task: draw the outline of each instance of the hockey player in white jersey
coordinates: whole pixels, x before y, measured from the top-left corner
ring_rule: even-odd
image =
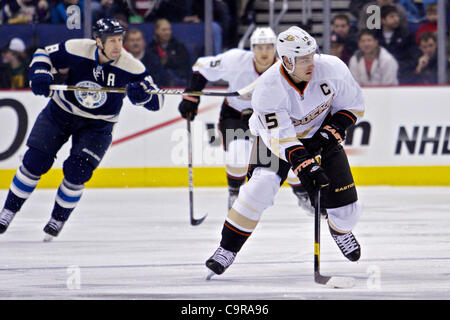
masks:
[[[345,137],[346,129],[355,123],[364,113],[364,102],[360,87],[353,78],[347,66],[337,57],[318,53],[315,39],[299,27],[292,27],[277,36],[277,52],[281,60],[264,73],[259,80],[252,97],[252,105],[254,112],[250,120],[250,128],[253,134],[257,136],[250,161],[250,179],[241,189],[238,198],[229,212],[223,227],[220,246],[206,262],[206,266],[216,274],[221,274],[231,265],[235,257],[257,225],[264,210],[273,204],[273,200],[289,169],[292,167],[309,194],[312,204],[319,188],[322,188],[322,204],[327,210],[329,228],[331,235],[346,258],[356,262],[360,257],[361,249],[352,232],[361,215],[362,205],[358,199],[354,182],[346,155],[341,144]],[[321,155],[321,165],[317,161],[315,155]]]
[[[3,209],[0,213],[0,233],[5,232],[14,217],[31,194],[41,178],[52,166],[57,153],[70,137],[72,142],[70,154],[63,164],[64,177],[58,189],[50,220],[44,228],[47,240],[57,236],[80,200],[84,189],[84,184],[89,180],[111,144],[113,128],[117,121],[125,95],[120,93],[65,91],[51,92],[50,86],[53,82],[52,70],[69,69],[67,85],[98,88],[103,87],[127,87],[126,95],[132,103],[153,111],[159,110],[163,103],[163,96],[146,94],[146,90],[157,88],[148,72],[142,63],[122,48],[124,29],[116,19],[104,18],[96,22],[93,27],[93,39],[74,39],[36,50],[30,65],[30,85],[33,93],[51,98],[36,120],[27,141],[28,148],[14,177]]]
[[[276,35],[270,27],[260,27],[253,32],[250,41],[251,51],[239,49],[232,49],[216,56],[208,56],[199,58],[193,66],[193,73],[187,91],[201,91],[208,81],[224,80],[228,82],[228,91],[232,92],[243,88],[255,81],[264,72],[276,62]],[[228,209],[230,209],[238,195],[240,188],[245,181],[247,174],[251,145],[248,121],[253,112],[250,100],[245,100],[238,97],[229,97],[224,100],[221,109],[219,123],[219,129],[221,134],[225,156],[226,170],[229,193]],[[301,206],[312,212],[307,193],[300,183],[297,177],[291,172],[288,181]],[[197,109],[200,101],[198,97],[184,96],[179,108],[181,115],[185,118],[194,119],[197,113]]]

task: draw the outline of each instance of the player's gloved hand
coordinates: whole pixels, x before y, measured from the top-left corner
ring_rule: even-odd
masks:
[[[43,69],[35,69],[31,76],[30,86],[32,91],[35,95],[43,95],[46,97],[50,96],[50,85],[54,84],[54,80],[53,76],[50,71]]]
[[[182,117],[186,119],[194,120],[195,116],[197,115],[198,107],[198,106],[200,102],[200,98],[199,97],[189,96],[183,96],[182,102],[179,105],[179,111]]]
[[[144,104],[150,100],[151,100],[152,96],[152,95],[145,92],[148,90],[156,89],[152,86],[151,86],[150,82],[146,80],[138,82],[133,82],[127,85],[126,89],[127,95],[129,99],[132,103],[137,105]]]
[[[253,113],[253,110],[250,108],[242,110],[241,115],[241,120],[243,121],[247,128],[249,128],[249,120]]]
[[[316,154],[321,152],[321,149],[324,149],[332,147],[338,144],[342,143],[345,138],[345,130],[341,130],[336,126],[332,124],[328,124],[330,125],[326,125],[315,133],[313,137],[309,139],[308,145],[308,149],[311,153]]]
[[[296,167],[293,171],[299,178],[302,184],[308,193],[312,206],[316,205],[315,204],[315,200],[317,189],[328,188],[329,184],[329,179],[325,173],[323,169],[319,164],[314,158],[310,158],[305,160]]]

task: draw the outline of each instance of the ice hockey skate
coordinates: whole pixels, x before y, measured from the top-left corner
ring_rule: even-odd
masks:
[[[63,227],[65,222],[63,221],[59,221],[57,220],[52,217],[48,223],[46,225],[43,230],[46,234],[44,240],[44,242],[49,242],[53,240],[53,238],[57,237]]]
[[[336,231],[329,225],[329,229],[332,237],[345,257],[351,261],[358,261],[360,257],[361,252],[361,248],[359,244],[354,236],[351,231],[344,233],[340,233]]]
[[[225,249],[220,246],[211,257],[206,261],[206,265],[212,272],[207,276],[207,280],[210,280],[213,275],[219,275],[223,273],[233,262],[237,253]]]
[[[7,209],[3,209],[0,213],[0,234],[4,233],[7,229],[8,227],[15,215],[16,214]]]

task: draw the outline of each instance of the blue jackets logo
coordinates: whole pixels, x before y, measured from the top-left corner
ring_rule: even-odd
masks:
[[[84,107],[90,109],[95,109],[101,107],[106,102],[107,96],[106,92],[93,92],[79,91],[75,91],[74,95],[78,102]],[[102,87],[100,85],[94,82],[90,81],[83,81],[76,84],[77,87],[83,87],[99,89]]]

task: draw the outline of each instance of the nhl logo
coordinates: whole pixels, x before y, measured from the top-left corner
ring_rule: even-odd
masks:
[[[285,39],[287,41],[294,41],[295,39],[296,38],[292,35],[288,35]]]

